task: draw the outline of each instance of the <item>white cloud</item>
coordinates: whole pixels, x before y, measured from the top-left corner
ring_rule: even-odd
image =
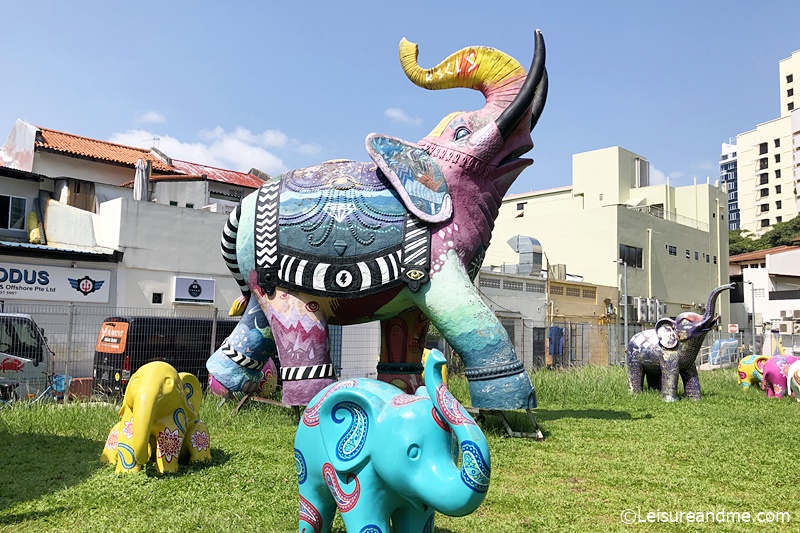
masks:
[[[665,184],[667,180],[666,175],[662,171],[658,169],[651,163],[649,170],[649,177],[650,185],[658,185]]]
[[[394,121],[402,123],[409,124],[414,126],[418,126],[422,125],[423,121],[420,117],[413,117],[408,114],[405,110],[399,108],[393,107],[385,110],[384,112],[384,116]]]
[[[129,130],[125,132],[112,134],[108,140],[115,143],[145,148],[156,147],[170,157],[215,167],[246,172],[255,167],[271,175],[278,175],[288,170],[281,158],[264,147],[265,136],[261,135],[254,135],[244,128],[238,128],[231,133],[219,128],[212,130],[205,130],[199,134],[201,142],[184,142],[168,135],[154,133],[146,130]],[[279,139],[281,132],[275,132],[279,135],[270,139]]]
[[[137,117],[135,120],[136,123],[143,123],[162,124],[167,122],[166,117],[158,112],[153,111],[149,111]]]

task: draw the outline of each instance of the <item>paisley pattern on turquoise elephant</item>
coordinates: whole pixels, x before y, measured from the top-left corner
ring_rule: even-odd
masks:
[[[185,372],[179,373],[168,363],[156,361],[144,365],[132,376],[125,393],[120,411],[120,420],[110,432],[101,455],[101,462],[115,464],[117,472],[138,472],[150,461],[155,461],[156,469],[160,473],[177,471],[179,462],[203,462],[211,460],[210,441],[208,426],[198,417],[202,400],[202,389],[199,381],[194,375]]]
[[[469,88],[483,93],[487,104],[480,110],[448,114],[427,136],[416,143],[373,133],[364,140],[369,162],[335,160],[313,167],[293,170],[265,182],[260,190],[244,198],[227,222],[222,237],[222,256],[238,282],[250,312],[262,308],[280,360],[283,404],[306,406],[314,395],[337,379],[329,354],[328,324],[343,325],[381,321],[382,339],[378,378],[402,386],[410,395],[421,382],[421,358],[429,325],[433,324],[464,361],[473,407],[500,409],[535,408],[535,391],[504,327],[483,301],[472,282],[482,261],[502,199],[514,180],[532,161],[521,156],[533,148],[531,133],[543,111],[547,92],[544,41],[538,30],[535,34],[535,53],[528,73],[514,58],[496,49],[481,46],[461,49],[430,69],[417,64],[417,46],[403,39],[400,44],[400,63],[412,83],[427,89]],[[210,357],[207,366],[215,381],[228,392],[254,389],[263,357],[247,355],[231,342]]]
[[[742,389],[747,390],[752,386],[756,385],[760,386],[763,379],[764,365],[772,356],[766,355],[749,355],[739,361],[737,366],[738,372],[738,383]]]
[[[441,376],[445,358],[438,350],[432,350],[425,363],[426,383],[414,396],[404,394],[392,385],[376,380],[362,379],[336,383],[320,392],[312,401],[297,430],[294,453],[300,497],[299,516],[299,531],[329,532],[337,508],[348,531],[414,532],[433,531],[434,510],[452,516],[462,516],[474,511],[484,499],[489,488],[491,468],[489,451],[485,437],[468,413],[446,388]],[[462,456],[460,469],[456,463],[459,452]]]
[[[662,400],[670,402],[677,400],[678,377],[683,380],[685,397],[699,400],[701,396],[700,383],[695,361],[707,333],[719,322],[720,316],[715,313],[716,300],[720,293],[731,289],[734,285],[724,285],[714,289],[709,295],[705,313],[701,315],[691,312],[682,313],[673,320],[669,318],[661,318],[656,324],[654,329],[642,331],[631,338],[627,351],[627,359],[629,386],[632,393],[642,393],[645,377],[649,388],[660,389]]]
[[[782,398],[788,394],[788,374],[790,366],[800,359],[799,357],[788,355],[776,355],[765,362],[763,378],[761,385],[762,390],[766,391],[767,397],[774,398]]]

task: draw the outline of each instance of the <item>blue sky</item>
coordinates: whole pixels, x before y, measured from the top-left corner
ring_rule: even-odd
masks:
[[[800,31],[791,22],[797,1],[572,1],[568,2],[508,1],[304,2],[94,2],[45,1],[4,3],[0,36],[0,138],[18,117],[40,126],[105,140],[158,147],[172,157],[244,171],[254,166],[272,174],[337,158],[365,160],[364,137],[374,131],[417,142],[449,112],[482,107],[481,94],[470,90],[427,91],[409,83],[398,64],[397,47],[402,36],[420,45],[419,64],[428,68],[463,46],[482,45],[499,48],[529,66],[535,28],[541,29],[546,40],[550,95],[543,116],[533,134],[535,163],[520,176],[510,193],[570,185],[572,154],[617,145],[646,157],[656,178],[668,175],[674,186],[717,177],[720,143],[779,115],[778,62],[800,48]]]

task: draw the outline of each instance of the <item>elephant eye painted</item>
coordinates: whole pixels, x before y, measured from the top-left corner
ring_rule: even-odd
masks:
[[[465,127],[460,127],[455,131],[454,138],[455,140],[459,140],[467,136],[471,133],[470,130]]]
[[[413,444],[407,449],[407,454],[410,459],[414,461],[418,460],[421,456],[421,450],[418,444]]]

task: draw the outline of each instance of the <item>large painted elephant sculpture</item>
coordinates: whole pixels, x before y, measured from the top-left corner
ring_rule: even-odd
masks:
[[[637,333],[629,342],[627,356],[629,386],[632,393],[642,392],[645,376],[648,387],[660,389],[663,401],[677,401],[678,376],[683,380],[685,397],[693,399],[701,399],[701,390],[695,361],[707,333],[719,320],[719,315],[715,314],[716,300],[720,293],[733,287],[732,285],[724,285],[714,289],[709,295],[705,313],[701,315],[693,312],[683,312],[674,319],[664,318],[657,321],[655,328]]]
[[[520,157],[533,147],[530,134],[543,109],[547,91],[544,42],[538,30],[535,34],[535,52],[529,74],[514,58],[489,47],[469,47],[453,54],[433,68],[423,69],[417,64],[417,46],[403,39],[400,44],[400,62],[410,81],[426,89],[472,88],[483,93],[487,103],[477,111],[451,113],[418,144],[379,134],[368,134],[365,147],[372,161],[364,163],[336,160],[314,167],[295,170],[265,182],[261,189],[245,198],[227,221],[222,240],[223,257],[240,285],[248,313],[264,312],[276,344],[281,368],[283,403],[305,406],[314,394],[337,379],[330,361],[327,325],[381,321],[382,343],[378,373],[381,380],[399,383],[410,393],[420,384],[421,357],[429,323],[433,323],[464,361],[473,406],[498,409],[535,408],[535,394],[529,378],[498,318],[482,301],[472,282],[481,264],[502,199],[512,182],[533,161]],[[242,352],[230,342],[211,356],[207,364],[211,376],[228,391],[251,389],[266,358]]]
[[[473,512],[485,498],[490,478],[490,459],[486,439],[474,421],[452,395],[442,381],[443,355],[437,350],[432,350],[425,364],[426,373],[425,386],[409,396],[388,383],[370,379],[344,380],[330,386],[318,394],[305,411],[296,433],[295,451],[300,497],[299,531],[328,532],[337,507],[349,532],[412,532],[433,531],[434,510],[453,516],[462,516]],[[462,457],[460,469],[455,463],[460,448]]]
[[[153,459],[159,473],[178,471],[178,461],[191,462],[209,461],[211,457],[208,427],[198,416],[202,400],[202,389],[199,380],[192,374],[184,372],[179,373],[170,365],[161,361],[154,361],[144,365],[134,373],[126,389],[120,413],[120,420],[110,431],[101,458],[101,462],[115,464],[117,472],[137,472]]]

